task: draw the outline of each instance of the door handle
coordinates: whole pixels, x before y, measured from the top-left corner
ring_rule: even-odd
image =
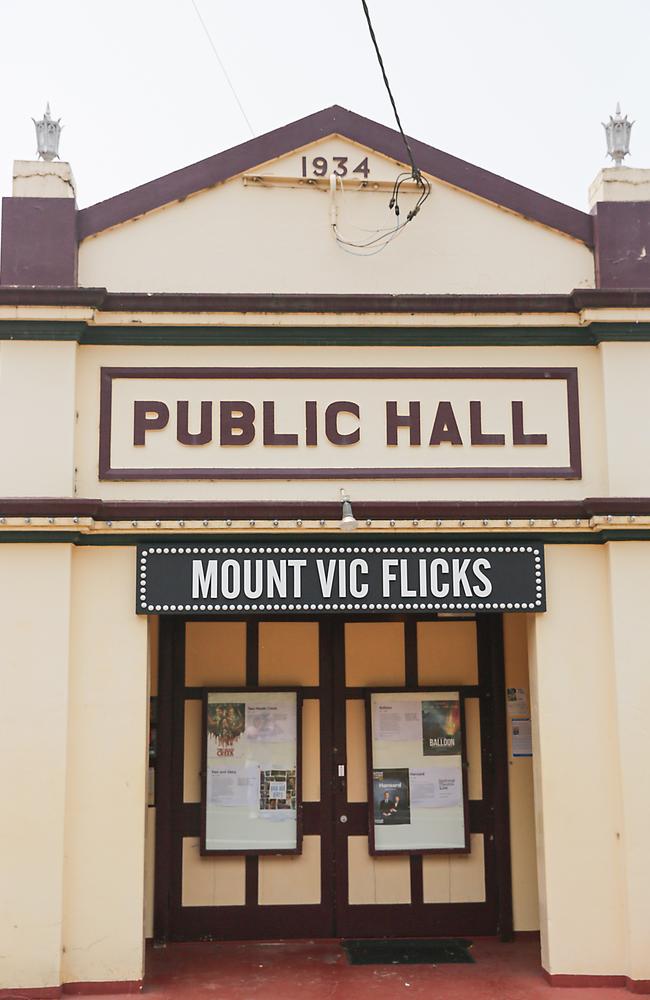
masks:
[[[338,777],[343,778],[345,777],[345,765],[343,764],[339,764],[338,767]]]

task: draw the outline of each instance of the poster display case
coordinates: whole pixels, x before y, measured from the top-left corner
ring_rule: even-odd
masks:
[[[451,689],[367,691],[366,710],[368,761],[369,847],[371,854],[404,853],[469,853],[469,820],[467,794],[464,707],[461,692]]]
[[[300,817],[301,795],[300,755],[301,737],[301,696],[297,689],[242,689],[205,690],[203,705],[203,736],[201,854],[299,854],[301,850],[301,828]]]

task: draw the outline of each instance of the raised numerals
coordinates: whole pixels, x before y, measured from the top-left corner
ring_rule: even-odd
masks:
[[[325,177],[332,173],[342,178],[351,174],[361,175],[364,179],[368,178],[370,171],[367,157],[363,158],[355,167],[350,168],[350,159],[346,156],[333,156],[330,162],[326,157],[316,156],[310,159],[306,156],[301,156],[301,176],[305,178],[313,176],[318,177]]]

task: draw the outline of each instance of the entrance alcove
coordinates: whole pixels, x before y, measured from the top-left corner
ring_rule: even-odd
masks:
[[[145,936],[172,940],[299,937],[509,934],[539,930],[531,757],[513,757],[505,689],[519,688],[528,698],[527,615],[505,615],[419,619],[412,615],[345,619],[337,614],[311,620],[301,618],[193,620],[149,619],[151,688],[156,723],[158,760],[167,760],[168,791],[158,786],[147,810]],[[199,850],[201,783],[201,698],[204,688],[287,687],[302,689],[302,776],[304,833],[300,855],[202,857]],[[367,769],[364,696],[368,688],[453,687],[464,692],[470,832],[470,854],[372,857],[368,842]],[[345,791],[342,795],[333,777],[340,761],[345,761]],[[171,904],[165,913],[156,881],[163,879]],[[155,831],[156,813],[168,826],[163,836]]]

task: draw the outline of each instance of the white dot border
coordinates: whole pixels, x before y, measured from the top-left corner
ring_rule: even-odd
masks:
[[[371,611],[375,612],[400,610],[423,611],[538,611],[544,608],[543,546],[527,544],[442,544],[438,545],[414,544],[390,545],[378,543],[349,546],[334,543],[327,545],[300,544],[276,546],[239,544],[235,545],[145,545],[139,550],[138,599],[140,612],[185,614],[189,612],[210,613],[227,613],[268,611],[305,613],[309,611]],[[251,602],[242,605],[240,597],[227,604],[155,605],[150,603],[147,592],[148,555],[254,555],[259,553],[288,555],[333,554],[385,554],[389,553],[415,555],[461,554],[462,553],[518,553],[532,555],[533,561],[535,600],[527,602],[488,602],[460,600],[440,601],[378,602],[352,601],[348,603],[329,602],[325,597],[320,604],[276,601],[270,604]]]

